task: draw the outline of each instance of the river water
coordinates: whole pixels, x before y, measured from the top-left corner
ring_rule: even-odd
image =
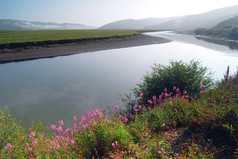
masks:
[[[172,42],[164,44],[158,44],[143,46],[102,51],[66,56],[15,63],[4,64],[0,65],[0,108],[8,107],[11,112],[19,119],[25,119],[25,123],[29,125],[29,120],[42,120],[48,122],[48,124],[55,123],[59,120],[63,120],[67,126],[73,126],[72,118],[74,114],[79,118],[84,110],[91,111],[98,108],[102,108],[106,109],[115,105],[119,105],[123,109],[123,102],[119,99],[121,95],[130,93],[132,88],[136,86],[136,83],[140,82],[144,74],[150,70],[151,66],[155,63],[166,65],[172,60],[182,60],[187,62],[193,59],[200,60],[203,66],[207,66],[214,74],[214,79],[218,80],[222,78],[229,64],[231,72],[236,72],[238,64],[238,50],[232,50],[227,46],[210,43],[197,39],[191,35],[177,34],[170,32],[155,32],[153,33],[145,33],[149,35],[163,37],[173,40]]]

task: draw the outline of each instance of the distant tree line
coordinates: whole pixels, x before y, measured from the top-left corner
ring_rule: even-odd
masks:
[[[221,29],[214,29],[216,28],[209,29],[203,28],[199,28],[195,30],[194,29],[194,34],[196,35],[200,35],[209,36],[217,38],[224,38],[232,40],[238,40],[238,27],[236,26],[237,27],[233,27],[229,28],[229,27]]]

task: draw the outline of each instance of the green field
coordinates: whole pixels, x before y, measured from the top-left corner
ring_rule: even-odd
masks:
[[[67,40],[80,39],[101,38],[111,37],[120,36],[127,36],[136,34],[140,34],[134,30],[49,30],[47,31],[0,31],[0,44],[22,43],[33,42],[52,41]]]

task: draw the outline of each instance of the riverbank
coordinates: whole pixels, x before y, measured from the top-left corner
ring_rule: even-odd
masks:
[[[5,63],[23,61],[36,59],[43,58],[49,58],[58,56],[62,56],[76,54],[81,53],[92,52],[96,51],[114,49],[138,46],[156,44],[158,44],[170,42],[170,40],[158,37],[154,37],[146,35],[138,34],[139,35],[135,35],[128,37],[123,38],[121,37],[117,37],[109,39],[101,39],[90,41],[84,42],[86,43],[80,42],[81,43],[75,42],[63,44],[58,44],[43,46],[33,46],[25,48],[7,49],[0,49],[0,63]]]

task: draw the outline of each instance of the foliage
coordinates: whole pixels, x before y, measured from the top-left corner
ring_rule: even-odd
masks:
[[[211,74],[206,67],[202,67],[199,61],[195,61],[193,60],[188,63],[185,63],[181,61],[170,61],[170,65],[169,66],[165,66],[157,64],[155,64],[152,68],[152,72],[148,73],[144,76],[143,81],[143,82],[138,84],[138,87],[134,89],[134,92],[138,98],[141,91],[142,92],[143,92],[145,102],[146,101],[153,96],[162,93],[166,87],[168,92],[172,92],[173,94],[174,89],[172,88],[177,87],[182,91],[186,90],[189,94],[189,95],[198,96],[201,90],[201,84],[205,86],[206,84],[206,88],[210,88],[212,81]]]
[[[238,40],[238,27],[234,27],[231,31],[228,36],[228,38],[234,40]]]

